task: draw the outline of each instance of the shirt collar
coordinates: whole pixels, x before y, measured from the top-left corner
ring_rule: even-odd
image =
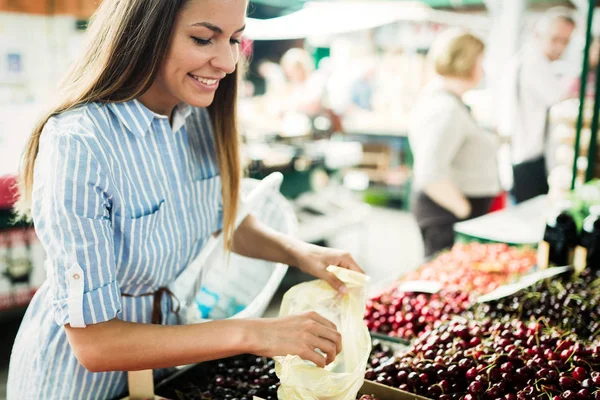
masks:
[[[145,106],[137,99],[123,102],[111,102],[107,104],[109,108],[126,128],[132,133],[141,137],[144,137],[148,131],[154,119],[168,119],[168,117],[163,115],[158,114],[152,111]],[[185,123],[185,121],[192,111],[192,107],[184,103],[180,103],[176,107],[173,120],[173,132],[178,132]]]
[[[185,125],[185,122],[190,115],[192,111],[192,107],[187,104],[182,102],[177,105],[174,113],[172,130],[176,133]]]

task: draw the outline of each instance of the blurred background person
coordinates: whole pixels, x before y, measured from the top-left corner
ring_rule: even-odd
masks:
[[[320,113],[323,107],[322,100],[325,90],[326,83],[322,78],[321,74],[316,74],[315,69],[314,62],[311,56],[306,50],[298,48],[292,48],[285,53],[281,59],[280,64],[286,79],[286,97],[283,101],[287,112],[297,112],[311,117]]]
[[[590,45],[588,62],[589,68],[587,77],[586,96],[589,97],[593,97],[595,92],[596,72],[599,60],[600,60],[600,36],[594,36]],[[569,98],[579,98],[581,81],[580,77],[576,77],[573,81],[569,89]]]
[[[484,43],[474,35],[463,31],[448,30],[440,35],[432,47],[430,58],[438,77],[424,89],[413,111],[409,133],[409,140],[414,156],[414,176],[413,187],[415,199],[413,210],[424,241],[425,254],[428,257],[454,244],[453,223],[486,214],[490,208],[492,200],[500,191],[496,158],[499,140],[496,136],[480,128],[461,99],[464,94],[478,85],[483,77]]]
[[[537,24],[533,40],[519,52],[511,64],[509,82],[510,93],[506,100],[509,112],[505,122],[510,126],[508,130],[512,138],[511,148],[514,180],[512,192],[515,202],[519,203],[548,192],[546,157],[545,155],[548,132],[548,112],[552,106],[569,97],[569,88],[572,84],[572,79],[559,75],[552,64],[562,57],[569,43],[576,24],[571,10],[561,7],[555,7],[546,11]]]
[[[271,61],[262,61],[258,68],[259,76],[265,80],[266,88],[266,93],[280,93],[284,88],[286,84],[286,79],[282,69],[280,65]]]

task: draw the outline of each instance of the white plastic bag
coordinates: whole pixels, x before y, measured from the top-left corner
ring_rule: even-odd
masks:
[[[318,280],[296,285],[284,295],[279,316],[295,315],[308,311],[315,311],[335,324],[342,337],[342,351],[333,362],[323,369],[294,355],[275,357],[277,375],[282,383],[278,391],[278,398],[284,400],[354,400],[363,383],[369,355],[371,350],[371,342],[368,330],[363,321],[366,299],[366,285],[369,280],[368,276],[342,268],[329,266],[327,270],[337,276],[348,287],[348,293],[341,297],[326,281]]]
[[[229,261],[222,248],[222,232],[218,236],[210,238],[198,256],[170,286],[171,291],[175,294],[180,303],[179,324],[192,324],[214,319],[237,318],[257,318],[262,316],[285,274],[288,265],[243,257],[231,253]],[[297,220],[291,204],[278,192],[283,178],[282,173],[276,172],[260,181],[252,179],[244,179],[241,184],[242,198],[236,222],[236,228],[249,213],[274,230],[293,236],[298,231]]]

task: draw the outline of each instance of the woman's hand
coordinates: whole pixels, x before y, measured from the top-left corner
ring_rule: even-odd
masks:
[[[250,351],[254,354],[271,358],[275,356],[298,355],[304,360],[311,361],[320,367],[324,367],[333,361],[342,349],[342,338],[335,325],[314,311],[282,318],[254,320],[250,321],[253,325],[250,335],[251,346]],[[327,355],[325,357],[316,351],[317,348]]]
[[[341,250],[327,248],[310,244],[303,243],[296,256],[297,261],[296,266],[304,272],[312,275],[329,283],[333,288],[337,290],[342,294],[346,294],[347,290],[344,284],[333,274],[326,270],[328,266],[332,265],[363,273],[363,271],[349,253]]]

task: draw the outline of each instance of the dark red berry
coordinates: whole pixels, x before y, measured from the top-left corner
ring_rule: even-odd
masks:
[[[577,396],[574,391],[568,390],[564,392],[561,397],[566,400],[576,400],[577,398]]]
[[[588,389],[582,388],[584,389],[579,390],[576,395],[578,400],[589,400],[591,399],[591,395]]]
[[[502,364],[500,368],[502,372],[504,372],[508,373],[512,372],[513,368],[513,364],[510,362],[506,362]]]
[[[572,374],[573,378],[578,381],[580,382],[584,380],[587,376],[587,372],[585,368],[581,367],[577,367],[573,370]]]
[[[475,381],[471,383],[468,388],[470,394],[471,393],[473,395],[481,394],[484,388],[481,382],[477,381]]]

